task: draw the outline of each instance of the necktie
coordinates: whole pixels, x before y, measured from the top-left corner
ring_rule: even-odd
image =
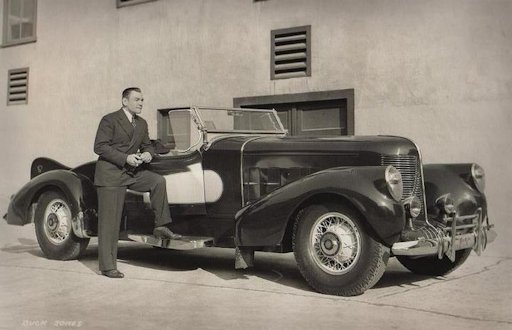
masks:
[[[132,120],[131,123],[134,128],[136,127],[136,120],[135,122],[136,116],[134,116],[136,115],[132,116]]]

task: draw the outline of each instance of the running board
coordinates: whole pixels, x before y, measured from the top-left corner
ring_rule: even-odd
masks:
[[[134,241],[154,246],[168,249],[183,250],[188,250],[201,248],[213,246],[213,237],[184,236],[180,239],[176,240],[166,239],[162,239],[151,235],[129,234],[127,239]]]

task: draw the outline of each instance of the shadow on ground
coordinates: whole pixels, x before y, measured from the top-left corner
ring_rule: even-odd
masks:
[[[421,281],[430,280],[434,277],[422,275],[418,275],[411,272],[404,268],[395,258],[391,258],[389,262],[385,272],[382,277],[379,281],[373,288],[378,288],[414,286],[421,287]],[[435,277],[437,279],[442,280],[442,277]]]
[[[34,256],[44,258],[44,255],[39,246],[37,241],[33,239],[18,238],[19,245],[11,245],[5,246],[0,249],[2,252],[6,252],[15,254],[28,253]]]
[[[256,252],[254,269],[234,270],[234,249],[216,248],[211,248],[198,250],[180,251],[149,247],[135,243],[121,242],[118,252],[118,264],[127,264],[139,267],[175,272],[190,271],[201,269],[212,274],[225,281],[245,279],[256,277],[288,286],[309,291],[312,291],[302,278],[297,268],[292,254],[273,254]],[[79,261],[94,272],[98,273],[97,256],[97,245],[92,245],[87,250],[85,254]]]
[[[296,265],[293,253],[281,254],[256,252],[254,268],[243,270],[234,270],[234,249],[214,248],[184,251],[177,251],[151,247],[131,242],[119,242],[118,262],[140,267],[176,272],[201,269],[210,273],[225,281],[245,279],[256,277],[282,285],[305,291],[313,292],[301,275]],[[382,288],[400,286],[420,286],[421,282],[432,277],[416,275],[408,271],[395,260],[391,259],[387,269],[380,281],[376,284],[374,288]],[[2,252],[17,254],[28,253],[38,258],[45,258],[38,245],[37,241],[33,239],[19,238],[17,245],[11,245],[0,248]],[[94,273],[98,273],[97,250],[97,244],[90,244],[85,253],[78,261]]]

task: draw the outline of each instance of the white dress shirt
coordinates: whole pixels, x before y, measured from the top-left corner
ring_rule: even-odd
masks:
[[[132,123],[134,116],[135,115],[133,115],[127,110],[124,107],[122,108],[130,123]]]

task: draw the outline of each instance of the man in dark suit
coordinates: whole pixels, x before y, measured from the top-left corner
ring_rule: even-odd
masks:
[[[146,121],[137,115],[142,112],[143,100],[142,92],[139,88],[133,87],[124,90],[122,94],[122,108],[103,117],[98,128],[94,145],[94,152],[99,155],[96,165],[94,185],[97,186],[98,200],[98,245],[99,269],[104,276],[115,278],[123,278],[123,274],[117,270],[116,261],[120,225],[126,190],[127,188],[142,192],[150,192],[151,206],[155,213],[155,223],[154,236],[166,239],[178,239],[182,236],[172,232],[169,227],[171,219],[168,203],[165,178],[158,174],[141,168],[142,163],[150,163],[155,153],[148,135],[148,127]]]

